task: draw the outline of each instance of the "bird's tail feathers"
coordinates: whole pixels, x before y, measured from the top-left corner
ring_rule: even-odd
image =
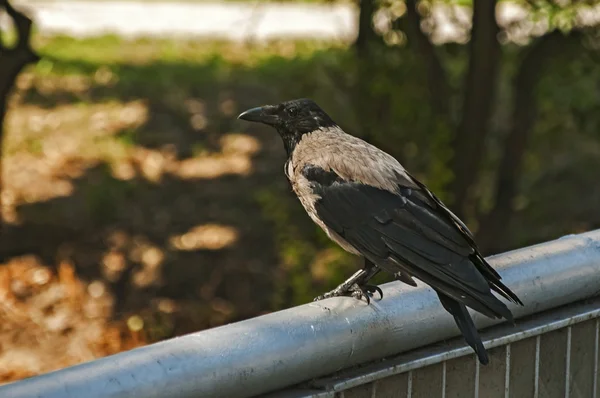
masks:
[[[490,283],[490,287],[496,292],[506,299],[518,305],[524,305],[517,295],[513,292],[505,285],[501,281],[501,276],[490,265],[480,254],[476,254],[470,258],[475,266],[479,269],[478,270],[484,274]]]
[[[456,278],[452,278],[452,274],[447,274],[441,271],[435,274],[431,272],[427,272],[420,268],[416,267],[410,271],[413,276],[432,286],[438,293],[463,304],[491,318],[505,318],[509,323],[514,323],[513,315],[507,306],[493,294],[491,293],[487,284],[483,285],[488,287],[487,292],[483,292],[467,284]],[[401,268],[402,261],[400,258],[396,263]],[[465,259],[464,261],[471,263],[469,259]]]
[[[438,296],[442,304],[447,311],[452,314],[459,329],[467,342],[473,349],[477,355],[480,362],[485,365],[490,361],[477,330],[467,309],[466,306],[451,298],[437,291]]]

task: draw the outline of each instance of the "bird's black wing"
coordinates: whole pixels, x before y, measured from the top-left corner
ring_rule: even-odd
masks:
[[[496,272],[480,271],[478,264],[478,252],[472,243],[472,236],[461,229],[464,225],[455,221],[452,214],[425,188],[409,188],[399,185],[397,192],[391,192],[358,182],[344,180],[332,171],[326,171],[320,167],[308,164],[303,167],[302,174],[310,182],[313,192],[319,197],[314,204],[316,213],[321,220],[367,258],[390,272],[403,271],[420,279],[445,295],[489,316],[512,319],[512,315],[506,306],[489,291],[500,283],[502,294],[508,291],[515,297],[509,289],[502,285]]]
[[[470,257],[473,263],[491,284],[491,288],[508,300],[516,304],[523,305],[522,301],[506,286],[501,282],[501,278],[495,269],[492,268],[479,251],[477,245],[471,232],[462,221],[443,204],[426,186],[416,179],[409,176],[412,182],[420,188],[420,191],[424,197],[430,199],[425,201],[442,217],[446,217],[447,221],[456,227],[473,251]]]

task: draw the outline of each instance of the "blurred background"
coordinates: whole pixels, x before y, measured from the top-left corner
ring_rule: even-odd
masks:
[[[305,96],[315,100],[345,129],[393,154],[470,225],[486,255],[600,227],[600,4],[596,1],[391,0],[255,2],[60,0],[0,0],[2,31],[0,53],[0,114],[2,118],[2,223],[0,241],[0,382],[12,381],[164,339],[303,303],[336,285],[361,263],[332,244],[305,214],[283,175],[284,149],[276,132],[266,127],[237,121],[236,116],[246,108]]]

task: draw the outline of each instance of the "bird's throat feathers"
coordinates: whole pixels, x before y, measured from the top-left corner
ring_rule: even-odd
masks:
[[[297,145],[301,140],[303,136],[308,133],[296,134],[284,132],[279,132],[281,138],[283,142],[284,147],[288,157],[289,158],[292,154]]]
[[[297,145],[301,142],[304,137],[314,134],[324,133],[333,134],[346,134],[337,124],[333,123],[334,124],[324,127],[319,127],[313,130],[309,131],[291,131],[286,129],[278,130],[280,136],[283,142],[288,158],[291,157]]]

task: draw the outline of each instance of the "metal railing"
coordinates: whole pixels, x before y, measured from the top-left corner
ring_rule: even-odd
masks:
[[[509,306],[517,319],[517,326],[501,325],[481,333],[491,358],[489,366],[480,366],[471,351],[458,339],[449,344],[441,341],[460,335],[452,319],[443,309],[433,291],[424,285],[414,288],[395,282],[383,285],[384,299],[370,305],[350,298],[335,298],[308,304],[154,344],[0,387],[0,397],[17,398],[182,397],[249,397],[269,393],[271,397],[299,398],[304,397],[445,397],[595,397],[598,389],[598,321],[600,302],[592,298],[600,292],[600,229],[491,257],[490,262],[502,274],[504,282],[525,302],[525,307]],[[491,326],[499,322],[474,313],[474,321],[480,327]]]
[[[490,357],[490,364],[482,367],[470,348],[457,339],[448,344],[438,344],[403,354],[354,369],[338,372],[334,375],[312,380],[304,386],[296,386],[268,394],[266,398],[335,398],[408,397],[412,398],[471,397],[491,398],[496,397],[540,397],[596,398],[600,397],[598,363],[600,320],[600,298],[585,302],[581,302],[537,315],[519,323],[518,328],[499,326],[486,331],[482,336]]]

